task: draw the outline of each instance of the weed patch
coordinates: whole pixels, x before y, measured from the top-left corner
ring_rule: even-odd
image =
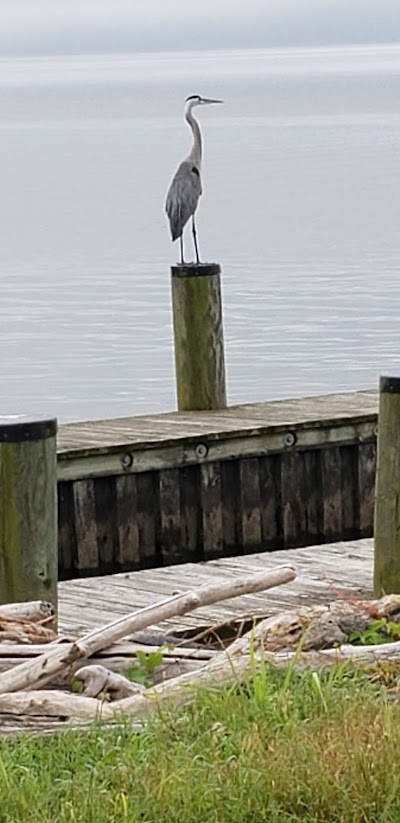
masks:
[[[280,675],[264,664],[259,672],[253,669],[246,681],[231,688],[200,690],[191,706],[179,712],[164,711],[149,720],[141,733],[134,733],[129,724],[109,730],[94,726],[89,732],[68,732],[50,737],[21,737],[0,742],[0,823],[119,823],[123,821],[153,823],[257,823],[331,821],[335,823],[398,823],[400,816],[400,774],[397,763],[400,740],[400,707],[388,699],[386,686],[375,675],[372,680],[366,674],[347,665],[325,674],[287,672]]]

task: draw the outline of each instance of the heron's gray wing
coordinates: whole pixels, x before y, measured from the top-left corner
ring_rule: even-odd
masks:
[[[185,160],[181,163],[173,179],[167,195],[166,206],[166,211],[169,219],[172,238],[175,241],[182,233],[183,229],[191,215],[193,215],[196,210],[199,198],[202,192],[200,173],[197,167],[190,161]]]

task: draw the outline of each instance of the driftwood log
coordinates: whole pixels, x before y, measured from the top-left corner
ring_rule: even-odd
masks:
[[[133,682],[121,675],[113,672],[101,665],[88,665],[77,670],[74,675],[74,679],[83,685],[83,694],[90,697],[96,697],[109,695],[114,700],[120,700],[141,693],[145,691],[145,687],[138,683]]]
[[[218,652],[206,649],[181,649],[182,661],[197,653],[196,669],[145,689],[108,670],[109,662],[118,659],[118,649],[124,648],[132,651],[132,643],[117,643],[117,638],[139,627],[149,626],[151,620],[163,620],[166,613],[182,613],[181,609],[215,601],[210,599],[231,596],[240,592],[264,588],[271,585],[271,574],[267,573],[231,583],[215,585],[171,598],[153,607],[145,609],[89,634],[75,643],[53,644],[49,652],[0,675],[0,716],[22,716],[76,718],[82,723],[97,719],[103,722],[117,721],[126,716],[140,720],[159,707],[179,707],[191,701],[197,688],[236,684],[247,677],[253,668],[265,662],[277,668],[284,668],[291,664],[297,669],[325,667],[344,662],[366,665],[387,661],[400,662],[400,640],[383,645],[353,646],[348,641],[354,632],[362,633],[370,627],[373,621],[384,619],[400,625],[400,596],[393,595],[373,601],[336,600],[331,604],[300,608],[264,619],[249,632],[233,642],[228,648]],[[29,685],[38,682],[44,683],[76,667],[75,678],[83,683],[85,695],[58,691],[39,691]],[[292,570],[281,570],[273,577],[275,585],[293,577]],[[88,665],[82,666],[82,659],[86,659],[94,651],[98,662],[94,665],[93,656]],[[111,637],[113,646],[104,647]],[[171,656],[176,655],[179,650],[173,649]]]
[[[2,713],[10,715],[46,716],[63,718],[70,717],[95,720],[109,720],[115,718],[115,714],[110,704],[97,700],[98,699],[75,694],[67,694],[61,691],[32,690],[9,694],[0,695],[0,718]]]
[[[43,601],[31,601],[27,602],[0,605],[0,657],[3,648],[11,644],[17,644],[26,646],[51,643],[57,639],[57,635],[47,624],[53,622],[55,615],[55,609],[50,603]]]
[[[260,623],[252,632],[237,640],[225,651],[220,653],[194,674],[189,674],[167,681],[148,690],[141,695],[127,698],[113,704],[114,710],[140,718],[161,707],[182,706],[193,700],[193,689],[203,686],[230,685],[241,681],[249,672],[252,666],[266,662],[277,668],[284,668],[293,663],[297,669],[312,668],[322,668],[345,662],[352,662],[358,665],[371,665],[381,661],[400,662],[400,642],[376,645],[356,646],[347,643],[332,648],[332,643],[366,627],[373,619],[388,618],[394,622],[400,622],[400,596],[390,595],[377,601],[353,603],[346,601],[336,601],[332,604],[304,608],[268,618]]]
[[[130,664],[137,663],[137,650],[147,654],[158,652],[163,645],[163,637],[160,633],[160,646],[143,645],[135,642],[121,642],[99,652],[90,658],[90,664],[101,665],[114,672],[122,672],[127,669]],[[37,644],[17,644],[9,642],[0,645],[0,672],[7,671],[16,666],[26,662],[31,662],[36,658],[43,654],[43,645]],[[213,657],[218,653],[215,649],[207,647],[197,648],[178,646],[173,648],[163,647],[163,665],[167,668],[174,664],[182,663],[185,668],[186,663],[193,663],[197,666]],[[82,666],[82,661],[76,661],[64,678],[60,672],[60,683],[78,668]],[[61,645],[60,641],[46,644],[46,649],[59,650]],[[162,665],[157,670],[157,674],[161,673]],[[66,641],[62,641],[65,647]]]
[[[143,629],[174,616],[183,614],[196,608],[245,594],[262,591],[292,581],[295,577],[295,571],[290,567],[283,567],[275,570],[252,575],[247,577],[202,587],[196,590],[173,596],[153,606],[146,607],[117,620],[100,629],[96,629],[73,643],[61,644],[56,648],[52,648],[32,661],[25,662],[7,671],[0,673],[0,694],[40,688],[48,683],[62,671],[70,671],[77,661],[81,662],[132,633]]]
[[[50,620],[55,617],[55,608],[51,603],[44,601],[28,601],[28,602],[5,604],[0,606],[0,617],[5,616],[19,619],[20,618],[36,622],[40,622]]]
[[[347,643],[332,648],[331,643],[369,625],[374,619],[387,618],[394,622],[400,622],[400,596],[391,596],[378,601],[354,603],[340,600],[328,605],[307,607],[271,617],[258,624],[253,631],[237,640],[227,649],[216,654],[195,672],[180,676],[131,696],[109,703],[102,703],[89,697],[70,695],[68,700],[61,699],[60,692],[22,692],[0,695],[0,713],[43,716],[80,718],[81,722],[96,719],[108,722],[113,718],[115,722],[127,715],[137,720],[142,719],[160,707],[179,707],[191,701],[198,687],[211,687],[234,684],[246,678],[253,669],[264,661],[279,669],[291,664],[298,668],[321,668],[346,661],[358,664],[375,664],[382,661],[400,661],[400,642],[371,646],[353,646]]]

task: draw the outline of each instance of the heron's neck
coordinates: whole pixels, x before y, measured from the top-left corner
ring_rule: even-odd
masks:
[[[201,166],[202,154],[202,140],[201,133],[198,122],[194,117],[190,108],[189,107],[185,113],[185,117],[192,131],[193,135],[193,145],[189,157],[190,160],[199,167]]]

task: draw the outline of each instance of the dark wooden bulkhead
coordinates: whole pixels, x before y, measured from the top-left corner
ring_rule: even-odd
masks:
[[[61,578],[107,573],[269,550],[281,549],[371,536],[373,520],[377,411],[377,395],[371,391],[238,406],[215,412],[177,412],[161,415],[61,425],[58,442],[59,568]]]

